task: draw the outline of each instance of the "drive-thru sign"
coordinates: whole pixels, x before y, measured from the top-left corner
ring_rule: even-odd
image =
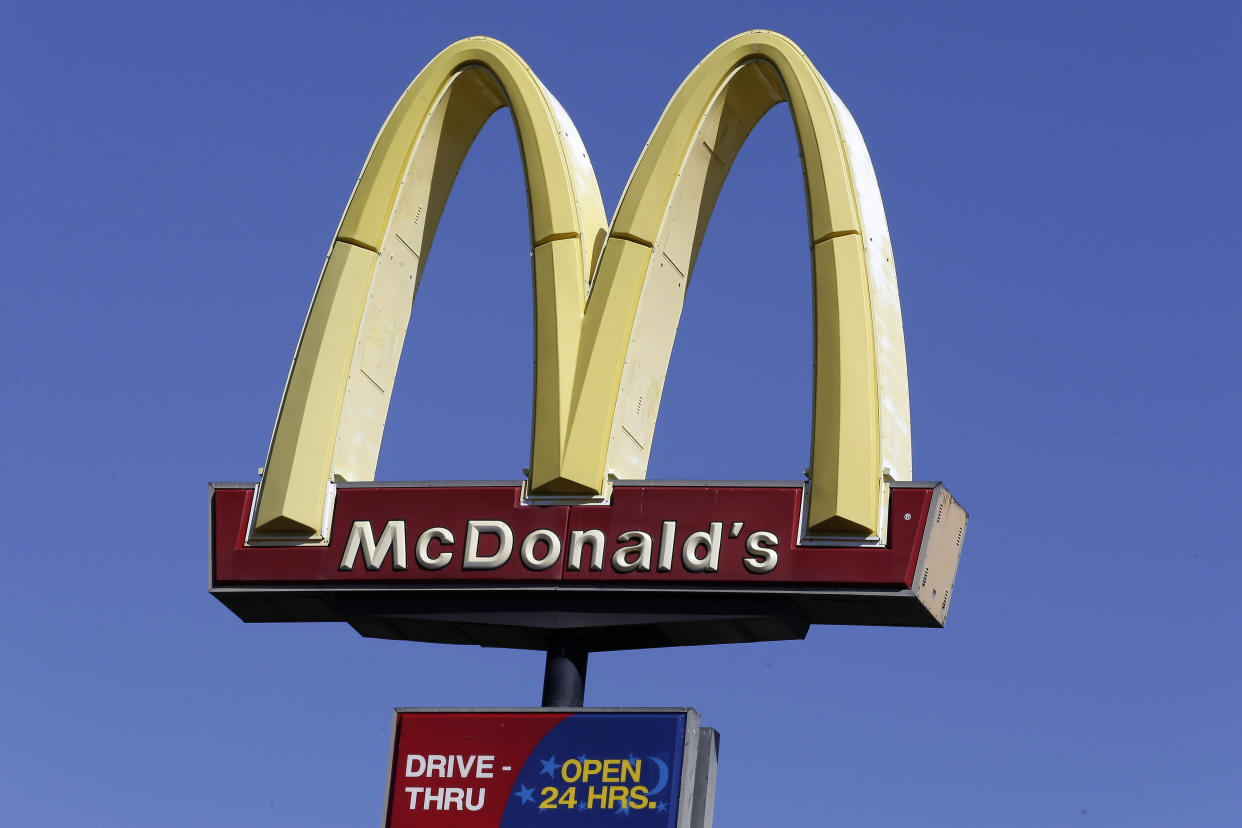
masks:
[[[398,709],[395,714],[385,825],[394,828],[516,828],[578,828],[615,822],[622,817],[627,828],[694,828],[710,825],[716,734],[700,726],[697,712],[689,709],[569,710],[528,709],[438,710]]]

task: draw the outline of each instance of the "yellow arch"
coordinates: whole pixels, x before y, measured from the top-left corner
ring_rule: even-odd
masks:
[[[604,471],[624,480],[644,478],[660,397],[689,277],[714,204],[736,154],[759,119],[776,103],[788,101],[801,150],[807,197],[815,306],[815,381],[808,531],[818,535],[878,536],[887,506],[886,479],[910,479],[909,407],[903,332],[887,227],[870,159],[852,117],[803,53],[787,38],[762,30],[733,37],[709,54],[681,85],[662,116],[635,168],[611,227],[588,304],[575,382],[565,478],[599,481]],[[597,424],[610,421],[606,443]]]
[[[277,422],[256,515],[255,531],[317,537],[328,479],[372,479],[392,382],[418,275],[453,178],[474,136],[495,109],[507,103],[513,111],[530,192],[535,296],[536,378],[530,488],[534,494],[569,495],[605,492],[608,478],[643,479],[675,332],[699,244],[731,163],[755,123],[776,103],[788,101],[802,152],[815,297],[815,395],[807,527],[811,535],[881,536],[889,479],[910,479],[908,395],[900,311],[883,207],[865,146],[848,111],[792,41],[770,32],[748,32],[724,43],[703,60],[676,92],[639,160],[604,243],[602,206],[589,162],[569,118],[514,52],[494,41],[477,37],[447,48],[413,81],[381,131],[345,215],[312,305]]]
[[[606,223],[596,180],[576,129],[558,103],[511,48],[488,38],[469,38],[444,49],[411,83],[382,127],[342,219],[313,300],[290,373],[264,471],[254,524],[256,533],[318,539],[323,518],[325,489],[331,480],[373,480],[393,381],[416,287],[443,208],[464,156],[485,122],[500,106],[511,107],[528,185],[537,320],[569,318],[573,324],[536,324],[535,454],[555,459],[561,439],[557,433],[559,414],[568,411],[568,395],[587,278],[604,238]]]

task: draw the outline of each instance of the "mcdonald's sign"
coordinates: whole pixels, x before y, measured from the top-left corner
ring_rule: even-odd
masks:
[[[754,31],[730,39],[711,52],[681,84],[659,120],[609,224],[585,148],[566,112],[514,50],[488,37],[462,40],[437,55],[402,94],[375,141],[334,238],[297,347],[260,484],[216,484],[211,487],[211,590],[245,621],[345,620],[367,636],[543,648],[548,635],[573,631],[594,649],[800,637],[811,623],[943,625],[960,554],[967,516],[941,484],[913,483],[904,341],[893,259],[878,185],[862,137],[847,109],[796,45],[774,32]],[[713,206],[738,151],[761,116],[781,101],[788,103],[800,148],[807,200],[814,306],[814,389],[809,468],[803,481],[784,483],[649,482],[644,479],[664,382],[688,282]],[[510,484],[389,484],[372,482],[395,375],[422,268],[457,171],[484,122],[502,106],[512,114],[528,187],[534,291],[535,386],[528,479]]]

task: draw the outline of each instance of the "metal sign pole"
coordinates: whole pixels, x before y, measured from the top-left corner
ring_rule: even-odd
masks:
[[[551,639],[547,650],[542,698],[542,707],[582,707],[584,702],[585,682],[587,667],[588,651],[580,640],[568,637],[562,638]]]

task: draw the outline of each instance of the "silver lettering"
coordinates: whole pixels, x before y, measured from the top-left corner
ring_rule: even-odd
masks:
[[[634,571],[650,571],[652,552],[652,539],[650,535],[641,531],[629,531],[618,536],[618,543],[637,541],[636,543],[618,548],[614,553],[612,560],[613,567],[617,572],[626,573]],[[631,560],[629,556],[633,553],[637,553],[637,557]]]
[[[707,532],[702,531],[694,532],[687,537],[683,545],[682,552],[683,563],[687,571],[694,572],[718,572],[721,537],[723,523],[719,521],[711,521]],[[708,546],[706,554],[699,556],[698,549],[704,545]]]
[[[605,537],[601,530],[594,529],[590,530],[574,530],[571,534],[571,540],[567,568],[574,571],[580,570],[584,545],[589,543],[591,547],[590,571],[600,571],[603,567],[603,561]]]
[[[407,563],[404,521],[389,521],[382,532],[378,544],[374,538],[370,521],[354,521],[338,569],[342,571],[349,571],[353,569],[359,550],[363,552],[365,568],[372,571],[379,570],[391,547],[393,551],[393,568],[398,571],[407,569]]]
[[[497,520],[472,520],[468,522],[463,563],[463,569],[472,570],[485,570],[496,569],[504,565],[511,555],[513,544],[512,530],[505,522]],[[499,539],[499,547],[495,554],[488,556],[482,556],[477,552],[480,534],[495,534]]]
[[[774,547],[779,543],[777,536],[771,532],[759,531],[751,534],[746,540],[746,550],[752,556],[744,559],[743,564],[751,572],[757,574],[765,574],[774,570],[778,561],[778,553]]]
[[[433,557],[429,553],[429,544],[433,539],[438,541],[443,545],[452,545],[455,539],[449,530],[439,527],[433,527],[423,532],[416,543],[416,562],[422,569],[437,570],[449,565],[453,554],[448,551],[442,551]]]
[[[676,527],[676,521],[663,521],[662,526],[660,550],[657,570],[661,572],[669,572],[672,568],[672,560],[674,552],[674,546]]]
[[[561,553],[561,539],[550,529],[538,529],[533,531],[524,539],[520,552],[520,559],[526,568],[536,571],[545,570],[555,565],[559,560]],[[541,541],[547,545],[547,552],[543,558],[535,558],[535,545]]]

